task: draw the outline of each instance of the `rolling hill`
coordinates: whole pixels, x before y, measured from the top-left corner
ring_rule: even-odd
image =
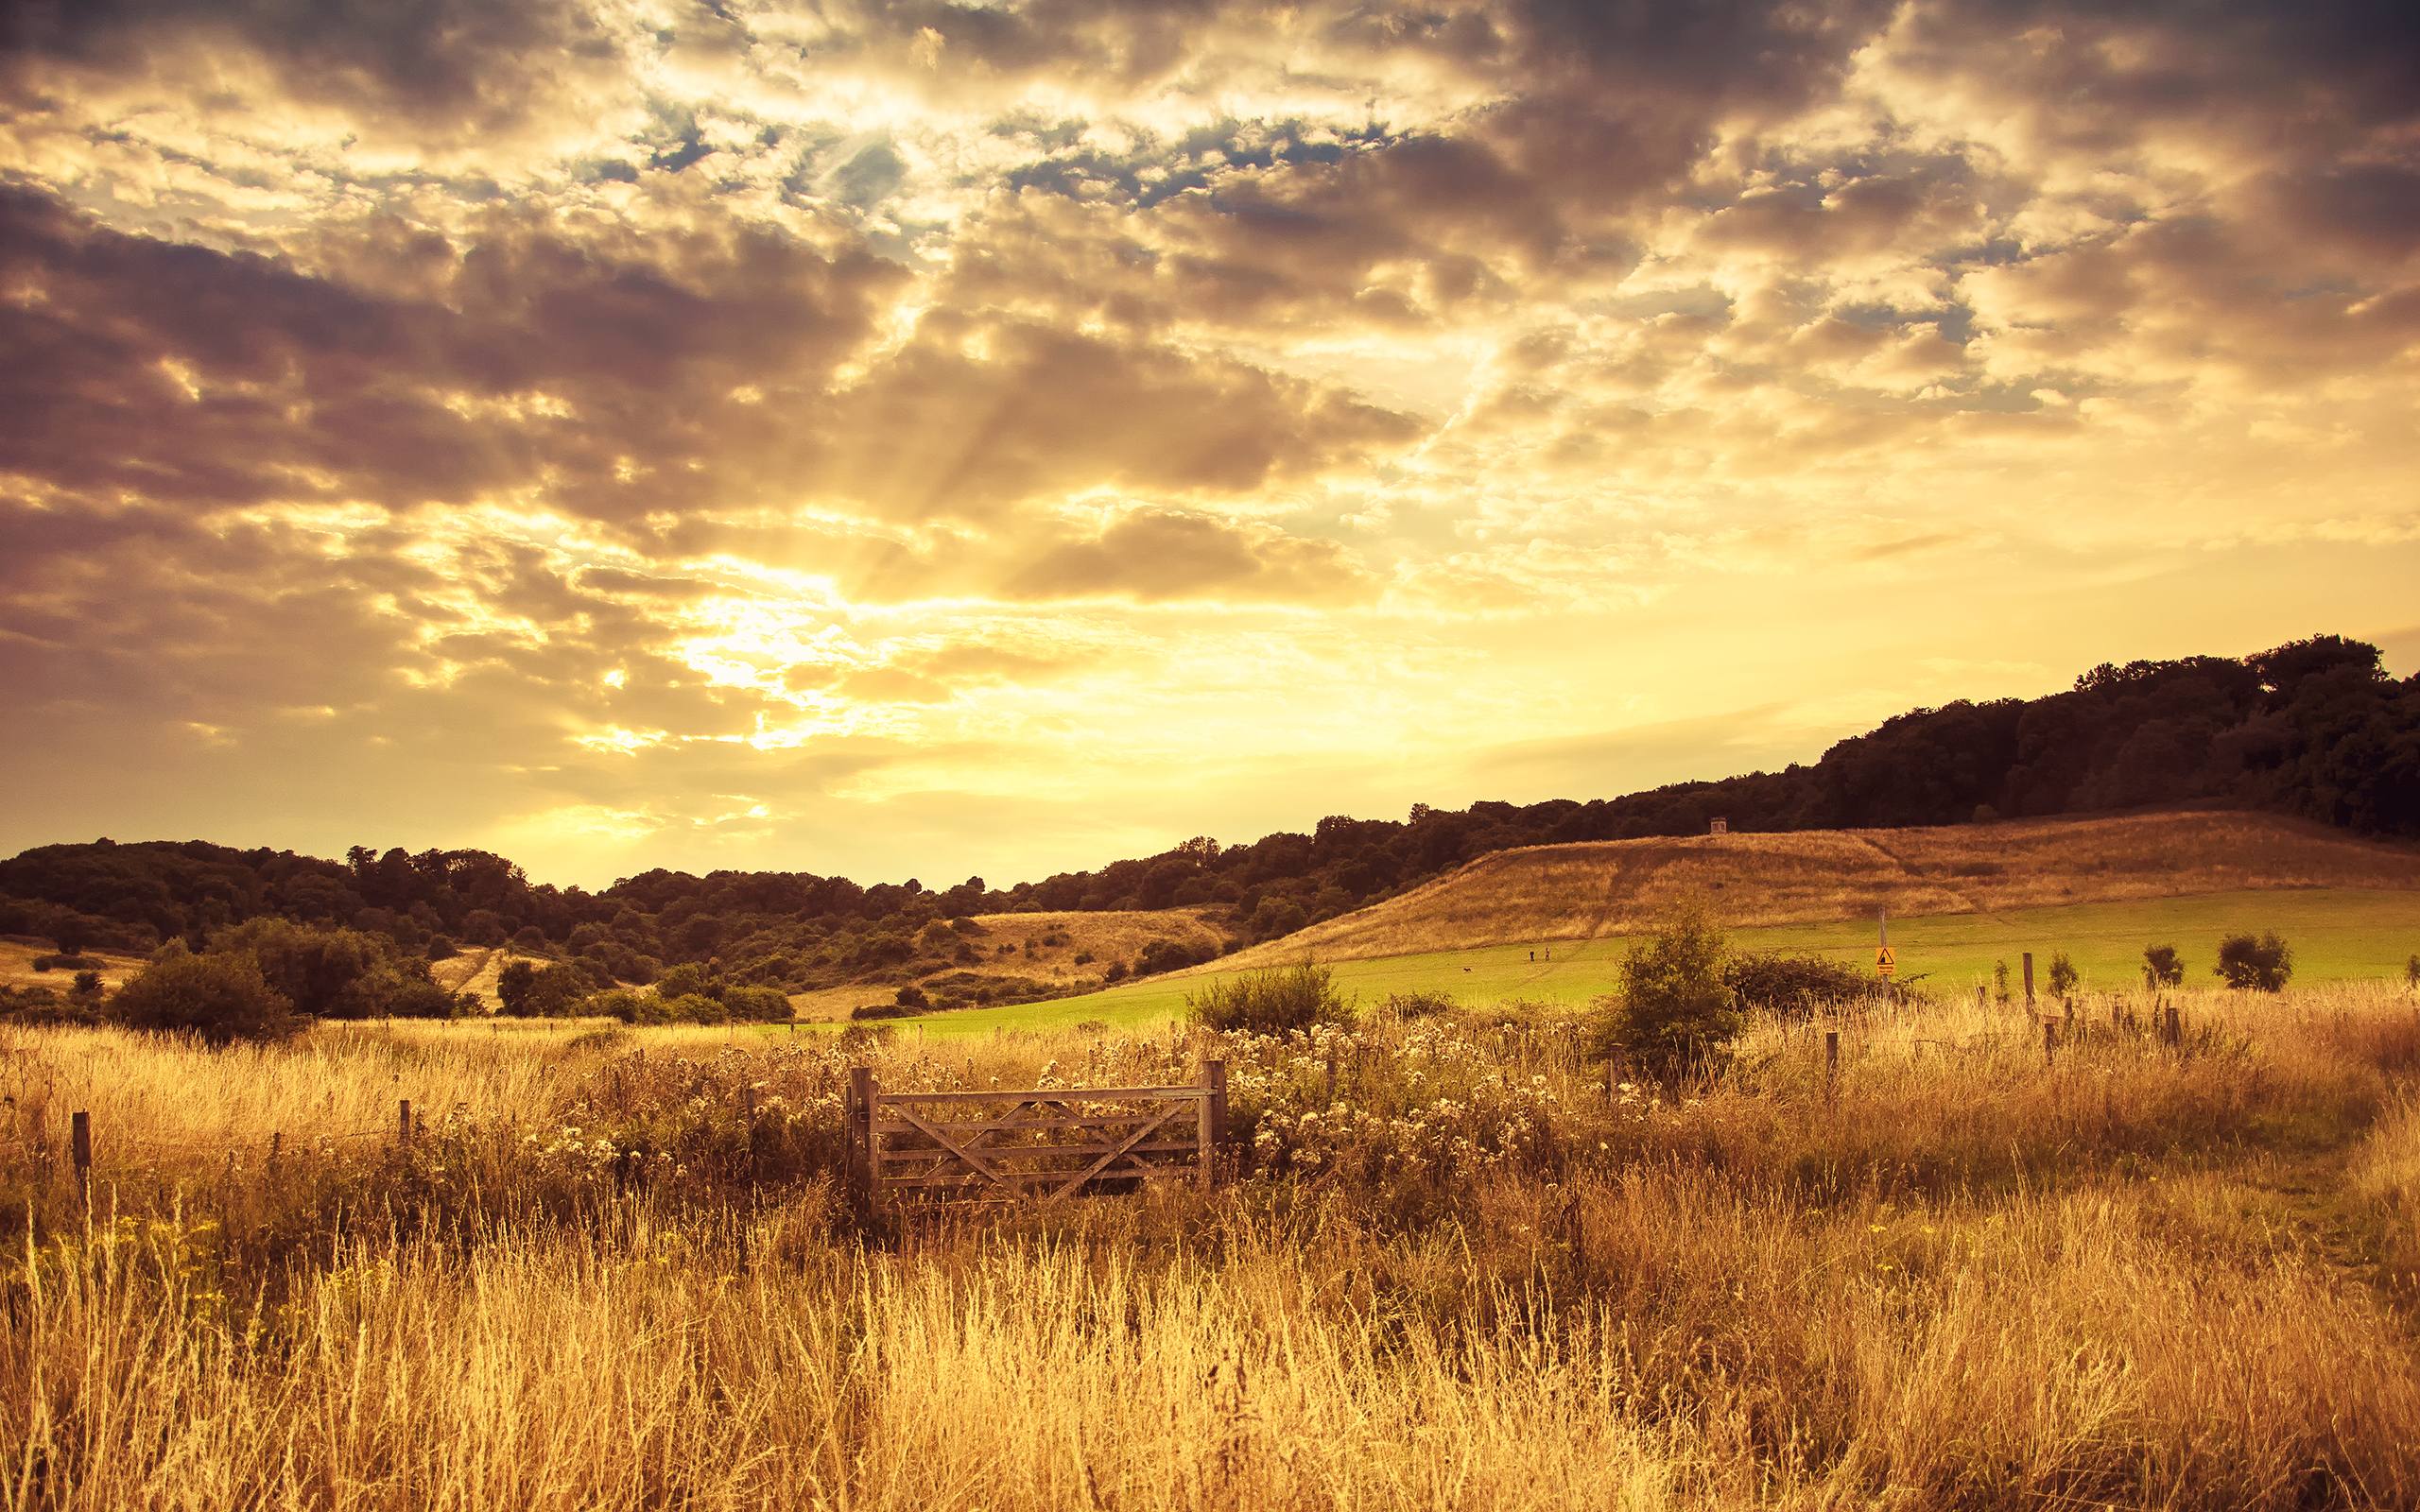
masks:
[[[947,1036],[1077,1024],[1150,1025],[1182,1014],[1184,997],[1209,977],[1312,957],[1331,966],[1340,989],[1368,1003],[1396,992],[1445,992],[1473,1003],[1519,999],[1579,1004],[1613,988],[1627,947],[1674,900],[1695,889],[1709,900],[1738,948],[1812,953],[1861,963],[1871,958],[1876,905],[1890,908],[1902,975],[1965,991],[2026,952],[2068,954],[2091,988],[2132,986],[2146,943],[2175,943],[2204,986],[2218,937],[2240,930],[2278,929],[2295,945],[2298,981],[2393,978],[2420,945],[2420,851],[2268,815],[2233,812],[2170,812],[1943,828],[1726,835],[1534,847],[1492,854],[1393,899],[1199,967],[1064,1000],[900,1020],[910,1030]]]
[[[1868,918],[1880,906],[1899,919],[2281,888],[2420,889],[2420,849],[2351,837],[2320,825],[2260,813],[2208,811],[2032,820],[1948,827],[1703,835],[1529,847],[1490,853],[1409,892],[1231,955],[1201,971],[1226,971],[1315,956],[1327,961],[1385,957],[1423,952],[1635,934],[1685,894],[1703,893],[1730,926],[1743,928]]]

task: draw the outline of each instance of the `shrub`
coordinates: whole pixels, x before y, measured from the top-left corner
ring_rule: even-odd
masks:
[[[2146,988],[2174,988],[2182,985],[2186,971],[2177,951],[2170,945],[2148,946],[2144,953],[2143,977]]]
[[[555,963],[540,966],[528,960],[517,958],[508,963],[499,974],[497,988],[501,1013],[512,1017],[551,1018],[574,1016],[593,988],[583,971],[573,965]]]
[[[657,1001],[666,1022],[708,1024],[726,1022],[730,1016],[723,1003],[716,998],[698,993],[685,994],[667,999],[659,991]]]
[[[121,989],[112,1004],[112,1016],[131,1028],[158,1032],[191,1032],[215,1044],[241,1040],[267,1040],[287,1036],[302,1025],[289,1000],[270,987],[254,958],[242,952],[216,952],[198,955],[179,947],[164,952]]]
[[[2292,955],[2290,946],[2273,931],[2256,938],[2248,933],[2229,936],[2221,943],[2215,971],[2230,989],[2282,992],[2292,973]]]
[[[901,1018],[912,1015],[920,1010],[914,1006],[893,1003],[862,1005],[851,1009],[850,1018],[854,1021],[872,1021]]]
[[[771,1022],[786,1021],[793,1017],[787,995],[775,988],[765,986],[738,986],[726,988],[721,1001],[733,1019],[744,1022]]]
[[[2048,968],[2048,986],[2052,996],[2064,1002],[2072,996],[2080,982],[2080,973],[2065,952],[2054,954]]]
[[[665,970],[657,979],[655,985],[659,995],[669,998],[690,995],[715,995],[716,988],[706,967],[693,962],[685,962]]]
[[[2012,1001],[2010,968],[2004,959],[1996,960],[1993,974],[1995,1001],[2005,1005]]]
[[[1080,966],[1089,964],[1095,960],[1095,954],[1088,950],[1076,952],[1072,959],[1074,965]],[[2420,957],[2415,957],[2415,961],[2420,961]]]
[[[425,949],[425,956],[430,962],[443,961],[457,956],[459,953],[453,940],[443,934],[431,936]]]
[[[1434,1017],[1450,1012],[1458,1005],[1456,1000],[1448,993],[1432,989],[1392,993],[1378,1005],[1382,1013],[1403,1021],[1414,1021]]]
[[[1741,1006],[1760,1007],[1790,1017],[1804,1017],[1818,1009],[1854,1003],[1865,997],[1871,989],[1868,977],[1848,963],[1813,955],[1778,953],[1742,953],[1730,955],[1723,965],[1723,979]]]
[[[929,998],[921,988],[912,983],[899,988],[894,996],[894,1005],[912,1010],[919,1010],[930,1007]]]
[[[74,994],[84,997],[97,996],[101,991],[103,985],[100,973],[95,970],[84,970],[77,972],[73,982]]]
[[[940,919],[933,919],[925,924],[916,936],[916,945],[920,951],[927,954],[943,954],[951,953],[959,942],[959,937],[949,924]]]
[[[1186,1011],[1196,1023],[1215,1031],[1274,1035],[1349,1019],[1349,1011],[1336,990],[1329,969],[1306,962],[1288,967],[1272,968],[1212,981],[1184,998]]]
[[[593,994],[580,1004],[580,1013],[584,1016],[614,1018],[627,1023],[643,1023],[662,1022],[664,1018],[653,994],[643,994],[627,988],[615,988]]]
[[[1103,972],[1104,983],[1113,984],[1125,980],[1131,973],[1131,968],[1123,961],[1110,963]]]
[[[1214,953],[1207,949],[1197,949],[1174,938],[1154,938],[1145,945],[1134,966],[1134,975],[1149,975],[1180,970],[1211,958]]]
[[[1598,1001],[1592,1040],[1599,1054],[1621,1051],[1669,1086],[1685,1075],[1711,1074],[1727,1059],[1730,1042],[1743,1025],[1744,1015],[1725,976],[1726,945],[1720,931],[1703,911],[1688,908],[1631,951],[1621,966],[1621,993]]]
[[[102,961],[75,953],[55,953],[34,956],[30,964],[35,972],[44,972],[54,970],[96,970],[105,965]]]

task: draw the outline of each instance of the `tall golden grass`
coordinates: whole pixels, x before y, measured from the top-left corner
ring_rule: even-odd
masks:
[[[2420,1012],[2406,993],[2347,987],[2260,1000],[2189,996],[2181,1046],[2124,1027],[2123,1005],[2087,1004],[2082,1033],[2048,1060],[2031,1022],[1962,1004],[1849,1022],[1839,1086],[1826,1090],[1816,1026],[1759,1022],[1726,1076],[1675,1103],[1605,1082],[1561,1019],[1522,1011],[1367,1022],[1279,1040],[1008,1039],[927,1056],[902,1039],[727,1040],[720,1031],[330,1025],[287,1047],[214,1053],[95,1030],[0,1030],[9,1094],[94,1108],[100,1164],[89,1212],[26,1138],[0,1164],[15,1251],[0,1280],[0,1504],[11,1507],[727,1507],[2407,1506],[2420,1499],[2420,1361],[2393,1276],[2326,1235],[2408,1226],[2420,1168]],[[997,1218],[927,1218],[892,1234],[861,1231],[833,1182],[836,1077],[856,1057],[899,1087],[1070,1084],[1182,1074],[1213,1050],[1228,1058],[1251,1168],[1216,1194],[1177,1187]],[[396,1097],[465,1105],[407,1145],[335,1137],[390,1118]],[[285,1164],[226,1158],[282,1129]],[[631,1180],[633,1150],[664,1169]]]

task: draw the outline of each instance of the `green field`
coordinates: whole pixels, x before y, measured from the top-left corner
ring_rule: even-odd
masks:
[[[2275,930],[2293,946],[2297,984],[2401,976],[2408,957],[2420,951],[2420,892],[2347,889],[2245,891],[2160,900],[1907,919],[1890,926],[1901,981],[1970,990],[2002,960],[2017,974],[2021,952],[2033,951],[2040,980],[2053,953],[2064,951],[2080,970],[2087,990],[2135,986],[2143,947],[2156,942],[2176,945],[2187,964],[2189,984],[2209,985],[2218,940],[2232,932]],[[1630,939],[1609,936],[1596,940],[1492,947],[1332,963],[1338,986],[1347,995],[1373,1004],[1394,992],[1443,991],[1472,1005],[1513,999],[1579,1004],[1610,990]],[[958,1010],[887,1022],[934,1038],[1065,1027],[1091,1020],[1122,1029],[1149,1030],[1183,1014],[1184,998],[1216,973],[1148,980],[1074,998],[996,1008]],[[1871,919],[1740,929],[1730,936],[1738,949],[1807,952],[1870,963],[1876,930]]]

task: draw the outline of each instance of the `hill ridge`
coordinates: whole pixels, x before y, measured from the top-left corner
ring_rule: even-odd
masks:
[[[2234,891],[2330,886],[2420,890],[2420,850],[2260,811],[2194,809],[1961,825],[1649,837],[1521,847],[1490,852],[1388,900],[1238,952],[1196,971],[1228,971],[1303,958],[1368,959],[1426,950],[1580,939],[1635,932],[1685,892],[1703,891],[1732,926],[1831,921],[1887,906],[1894,918],[1927,917]],[[1575,896],[1591,900],[1584,910],[1567,905]]]

